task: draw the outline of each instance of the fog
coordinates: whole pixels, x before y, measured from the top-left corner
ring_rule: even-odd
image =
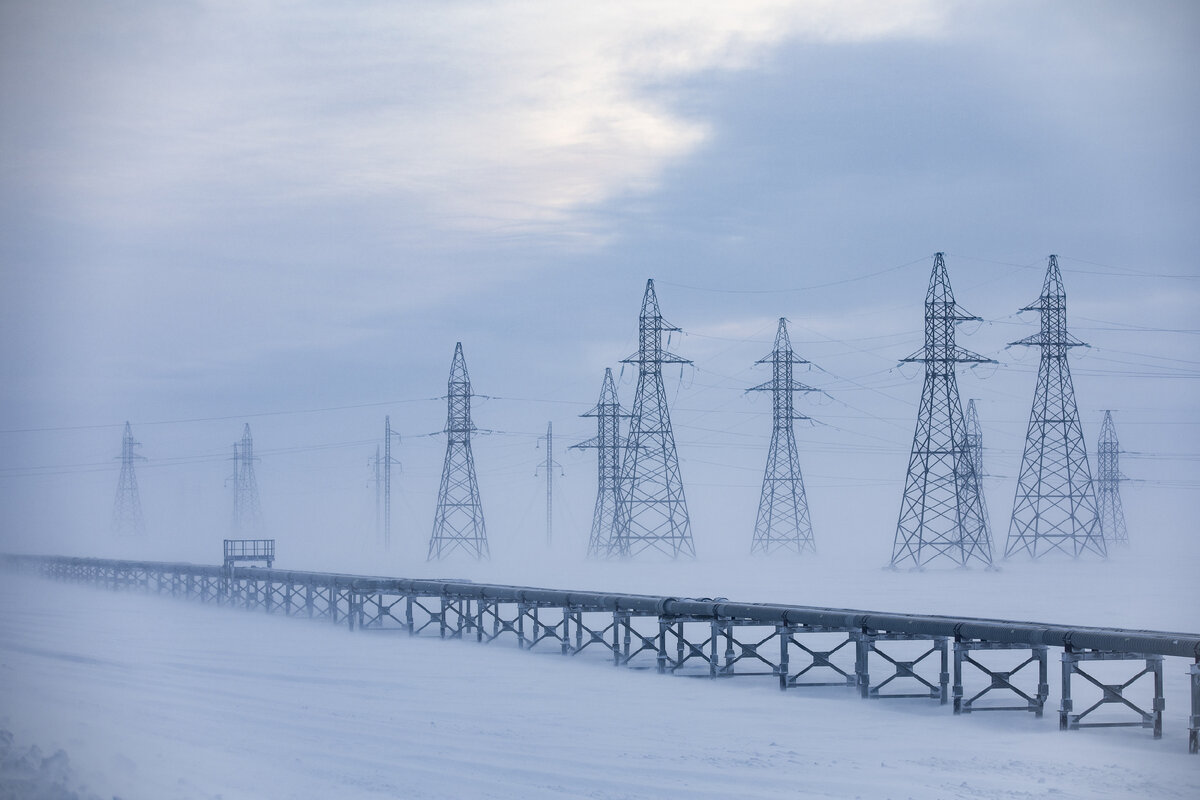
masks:
[[[516,2],[403,5],[85,3],[66,0],[0,7],[0,551],[217,563],[230,535],[274,537],[277,567],[1194,632],[1196,563],[1200,562],[1200,356],[1200,169],[1194,135],[1200,120],[1200,11],[1187,2],[801,2],[605,4],[585,9]],[[829,796],[948,795],[1191,796],[1195,771],[1182,747],[1187,676],[1174,658],[1167,671],[1166,740],[1138,731],[1062,733],[1026,714],[937,719],[933,708],[882,709],[826,694],[785,706],[771,687],[703,685],[508,651],[349,633],[160,599],[4,578],[0,742],[45,772],[69,755],[73,772],[56,783],[85,797],[440,796],[528,796],[588,789],[598,796],[794,791],[796,773]],[[1036,380],[1038,352],[1008,345],[1038,331],[1035,302],[1052,252],[1063,270],[1070,333],[1090,344],[1069,357],[1092,473],[1104,410],[1116,421],[1130,546],[1098,558],[1001,561]],[[921,388],[920,365],[899,362],[923,346],[923,303],[935,252],[943,252],[958,304],[983,320],[959,325],[958,344],[996,362],[959,370],[959,394],[977,404],[996,569],[888,571]],[[568,448],[597,434],[589,411],[611,366],[623,406],[633,403],[639,306],[650,277],[680,357],[663,371],[697,559],[585,559],[597,482],[595,451]],[[796,397],[796,435],[818,553],[797,558],[749,556],[772,419],[766,365],[779,317],[787,317],[794,351],[812,363],[794,376],[821,391]],[[473,452],[492,559],[426,562],[446,444],[446,380],[459,341],[472,382]],[[141,444],[136,469],[146,536],[115,537],[112,522],[124,422]],[[234,532],[231,456],[249,423],[264,526]],[[394,429],[391,548],[383,548],[373,463],[388,416]],[[546,545],[543,435],[554,425],[553,541]]]
[[[231,445],[251,423],[266,534],[278,539],[281,565],[370,565],[373,572],[414,575],[444,568],[424,563],[444,451],[445,382],[455,342],[462,341],[474,389],[475,456],[496,577],[510,564],[581,562],[597,484],[594,454],[566,448],[595,434],[592,420],[577,417],[595,402],[605,367],[614,367],[623,404],[632,402],[638,307],[646,278],[655,277],[664,317],[681,328],[670,347],[695,364],[665,371],[698,559],[720,561],[747,552],[771,427],[769,397],[743,393],[763,380],[776,319],[788,317],[795,349],[815,366],[797,377],[823,391],[800,399],[797,434],[820,559],[880,567],[889,557],[920,390],[919,372],[897,361],[922,346],[922,302],[934,250],[944,251],[958,302],[986,322],[960,326],[959,343],[1000,363],[961,371],[961,397],[977,399],[984,435],[987,502],[997,545],[1003,544],[1036,374],[1037,352],[1005,345],[1036,331],[1037,315],[1015,313],[1038,296],[1048,253],[1061,255],[1071,332],[1092,346],[1071,352],[1075,389],[1092,463],[1103,410],[1113,409],[1128,481],[1122,487],[1133,552],[1169,558],[1193,542],[1197,481],[1195,150],[1197,14],[1184,3],[1059,5],[928,3],[752,9],[736,21],[678,10],[622,28],[638,15],[619,10],[579,22],[518,9],[490,12],[513,38],[498,41],[457,11],[364,9],[334,22],[356,49],[320,32],[323,11],[273,29],[262,12],[208,5],[136,15],[64,4],[6,8],[3,227],[2,499],[4,550],[212,561],[231,526]],[[109,532],[123,421],[142,444],[137,472],[148,532],[145,541],[114,540]],[[380,552],[371,461],[387,414],[397,432],[392,552]],[[555,425],[554,551],[544,552],[544,482],[534,476],[547,421]],[[473,42],[494,60],[479,64]]]

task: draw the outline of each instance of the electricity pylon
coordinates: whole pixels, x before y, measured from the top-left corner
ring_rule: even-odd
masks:
[[[471,447],[471,435],[474,430],[470,414],[471,385],[459,341],[456,346],[448,381],[448,408],[446,425],[447,447],[427,560],[441,559],[460,549],[478,560],[490,556]]]
[[[620,472],[617,530],[610,549],[622,557],[632,557],[649,550],[677,558],[682,555],[694,557],[695,552],[662,374],[662,365],[668,363],[686,364],[691,362],[671,353],[664,347],[663,333],[682,330],[668,324],[661,315],[652,280],[648,279],[639,318],[639,351],[622,362],[638,365],[638,382]]]
[[[385,423],[384,452],[382,460],[383,482],[383,509],[384,507],[382,542],[385,552],[390,551],[391,541],[391,497],[392,465],[400,466],[400,462],[392,456],[392,438],[399,439],[400,434],[392,431],[390,423],[390,415],[385,415]]]
[[[969,455],[969,462],[974,470],[978,482],[980,505],[983,523],[984,534],[988,542],[988,550],[991,551],[993,541],[989,515],[983,483],[985,475],[983,464],[983,437],[974,399],[969,399],[966,411],[966,439]]]
[[[1100,527],[1096,501],[1067,358],[1068,349],[1086,345],[1067,332],[1065,291],[1055,254],[1050,256],[1041,297],[1021,311],[1040,311],[1040,332],[1010,344],[1041,347],[1038,376],[1009,529],[1005,558],[1024,552],[1035,559],[1055,550],[1076,557],[1088,551],[1105,558],[1107,550]]]
[[[145,535],[144,521],[134,463],[138,460],[146,459],[135,451],[141,445],[133,437],[130,423],[126,421],[122,438],[121,467],[115,498],[112,521],[112,532],[117,537],[135,536],[140,537]]]
[[[773,428],[751,548],[751,552],[768,555],[778,551],[788,551],[800,554],[806,551],[815,552],[815,544],[795,438],[793,420],[810,418],[794,411],[794,393],[799,392],[812,392],[817,390],[793,379],[793,365],[811,363],[793,353],[785,319],[780,317],[772,353],[755,363],[772,365],[772,379],[746,391],[770,391],[772,395]]]
[[[621,441],[619,422],[622,416],[611,368],[606,368],[598,403],[593,409],[580,416],[597,418],[597,435],[591,439],[572,446],[572,449],[596,449],[598,462],[598,487],[587,551],[587,557],[605,557],[618,552],[613,546],[616,536],[617,507],[619,502],[620,458]]]
[[[373,468],[373,484],[375,491],[375,529],[377,542],[383,543],[382,506],[383,489],[382,480],[382,464],[381,447],[377,445],[374,457],[367,464]]]
[[[261,534],[263,526],[262,515],[254,466],[256,459],[253,452],[253,443],[249,424],[245,423],[241,443],[234,442],[234,498],[232,528],[235,537]]]
[[[956,364],[994,363],[955,344],[955,330],[957,323],[981,319],[965,312],[954,299],[942,253],[937,252],[925,302],[925,347],[902,362],[924,363],[925,377],[890,566],[920,568],[938,560],[948,560],[964,567],[975,561],[991,567],[992,555],[982,508],[980,483],[968,450],[967,433],[956,378]]]
[[[1119,443],[1110,411],[1106,409],[1098,442],[1098,461],[1096,485],[1100,524],[1103,536],[1106,542],[1121,545],[1128,545],[1129,543],[1119,486],[1120,482],[1127,479],[1119,470]]]
[[[548,422],[546,436],[537,438],[539,443],[544,440],[546,444],[546,456],[544,464],[535,469],[535,478],[538,470],[544,468],[546,481],[546,544],[549,548],[552,543],[553,521],[553,472],[555,467],[559,468],[560,474],[565,474],[560,464],[553,459],[553,441],[552,422]]]

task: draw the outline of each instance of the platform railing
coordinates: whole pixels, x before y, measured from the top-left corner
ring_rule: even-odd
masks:
[[[136,589],[219,604],[323,620],[360,630],[387,630],[489,642],[511,638],[520,649],[552,648],[566,656],[602,651],[615,665],[652,666],[660,673],[704,675],[714,678],[772,676],[783,690],[816,686],[853,686],[863,698],[929,698],[946,705],[953,696],[954,713],[1015,710],[1042,716],[1049,694],[1047,661],[1049,648],[1061,650],[1060,728],[1143,727],[1162,737],[1164,707],[1164,658],[1190,660],[1189,753],[1200,751],[1200,634],[1079,626],[935,615],[913,615],[821,607],[732,602],[722,599],[586,592],[456,581],[426,580],[242,567],[52,556],[2,555],[3,566],[56,579],[97,584],[112,589]],[[1111,684],[1112,667],[1099,677],[1094,662],[1118,662],[1134,674]],[[1091,693],[1085,700],[1072,690],[1075,686]],[[1075,702],[1087,703],[1096,700],[1076,714]],[[1100,716],[1111,708],[1124,717]]]

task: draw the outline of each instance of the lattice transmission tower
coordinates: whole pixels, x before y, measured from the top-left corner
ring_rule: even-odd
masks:
[[[382,513],[382,457],[380,448],[377,444],[374,456],[367,464],[373,469],[373,478],[372,482],[375,492],[375,529],[377,542],[382,544],[383,540]]]
[[[988,359],[955,345],[956,324],[981,319],[964,311],[955,301],[942,254],[937,252],[925,302],[925,348],[901,362],[923,363],[925,372],[923,389],[890,566],[921,568],[934,561],[947,560],[964,567],[975,561],[985,566],[992,566],[991,548],[983,513],[979,478],[969,452],[966,426],[956,379],[956,364],[993,363]]]
[[[1120,482],[1127,479],[1119,470],[1119,443],[1110,411],[1106,409],[1098,442],[1098,461],[1096,489],[1100,523],[1103,537],[1109,544],[1128,545],[1129,541],[1119,488]]]
[[[135,451],[141,445],[133,437],[130,423],[126,421],[122,438],[121,467],[115,498],[112,521],[112,533],[118,537],[135,536],[140,537],[145,535],[145,527],[134,463],[138,460],[146,459]]]
[[[553,437],[552,422],[548,422],[546,436],[538,438],[538,447],[543,440],[546,444],[546,455],[544,464],[535,469],[535,478],[539,469],[544,469],[546,484],[546,544],[548,548],[552,545],[553,531],[553,474],[556,466],[559,470],[560,474],[564,474],[562,466],[553,459]]]
[[[475,429],[471,419],[471,385],[460,342],[456,346],[449,377],[447,397],[448,407],[446,427],[447,447],[427,560],[441,559],[460,549],[476,559],[490,557],[471,446],[471,435]]]
[[[668,324],[661,315],[652,280],[648,279],[639,318],[639,351],[622,362],[638,365],[638,380],[620,472],[618,514],[613,549],[618,556],[631,557],[646,551],[654,551],[675,558],[683,555],[694,557],[695,551],[671,424],[661,365],[669,363],[688,364],[692,362],[669,352],[663,342],[663,334],[682,330]]]
[[[973,469],[978,482],[980,504],[984,533],[987,539],[989,553],[992,549],[993,541],[990,520],[983,483],[985,475],[983,464],[983,436],[974,399],[969,399],[966,411],[966,438],[969,455],[969,463]]]
[[[1041,347],[1037,382],[1009,528],[1005,558],[1024,552],[1034,558],[1056,551],[1077,557],[1088,551],[1103,557],[1108,553],[1099,523],[1098,510],[1067,357],[1070,348],[1086,345],[1067,332],[1065,291],[1055,255],[1051,254],[1040,298],[1022,311],[1040,311],[1040,332],[1012,344]]]
[[[392,439],[400,439],[400,434],[392,430],[390,422],[390,415],[385,415],[385,430],[383,450],[383,455],[381,460],[377,449],[376,459],[379,459],[376,466],[377,472],[382,468],[383,478],[383,517],[382,544],[385,552],[390,551],[392,524],[391,520],[392,476],[392,466],[401,466],[399,461],[392,456]]]
[[[258,460],[254,455],[250,426],[246,422],[241,440],[234,443],[234,472],[233,479],[234,497],[232,527],[235,537],[253,536],[262,532],[263,522],[254,464]]]
[[[615,545],[616,535],[617,510],[620,499],[619,485],[620,477],[620,450],[622,443],[620,432],[620,420],[622,416],[611,368],[606,368],[598,403],[593,409],[580,416],[597,418],[597,436],[571,447],[573,449],[596,449],[598,464],[598,487],[587,551],[587,557],[604,557],[618,553],[618,549]]]
[[[794,432],[794,420],[810,419],[794,411],[794,396],[796,392],[812,392],[817,390],[793,379],[794,365],[811,363],[793,353],[785,319],[780,317],[772,353],[755,363],[772,365],[772,379],[746,391],[770,391],[772,395],[773,428],[750,552],[768,555],[782,550],[796,553],[815,552],[815,544]]]

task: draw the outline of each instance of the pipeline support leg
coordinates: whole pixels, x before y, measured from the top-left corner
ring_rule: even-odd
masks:
[[[1200,656],[1194,664],[1190,665],[1191,691],[1191,715],[1189,721],[1189,753],[1194,754],[1200,753]]]
[[[1063,650],[1061,665],[1062,676],[1061,699],[1059,713],[1059,730],[1068,730],[1070,712],[1074,710],[1071,695],[1071,675],[1078,658],[1072,648],[1068,647]]]

